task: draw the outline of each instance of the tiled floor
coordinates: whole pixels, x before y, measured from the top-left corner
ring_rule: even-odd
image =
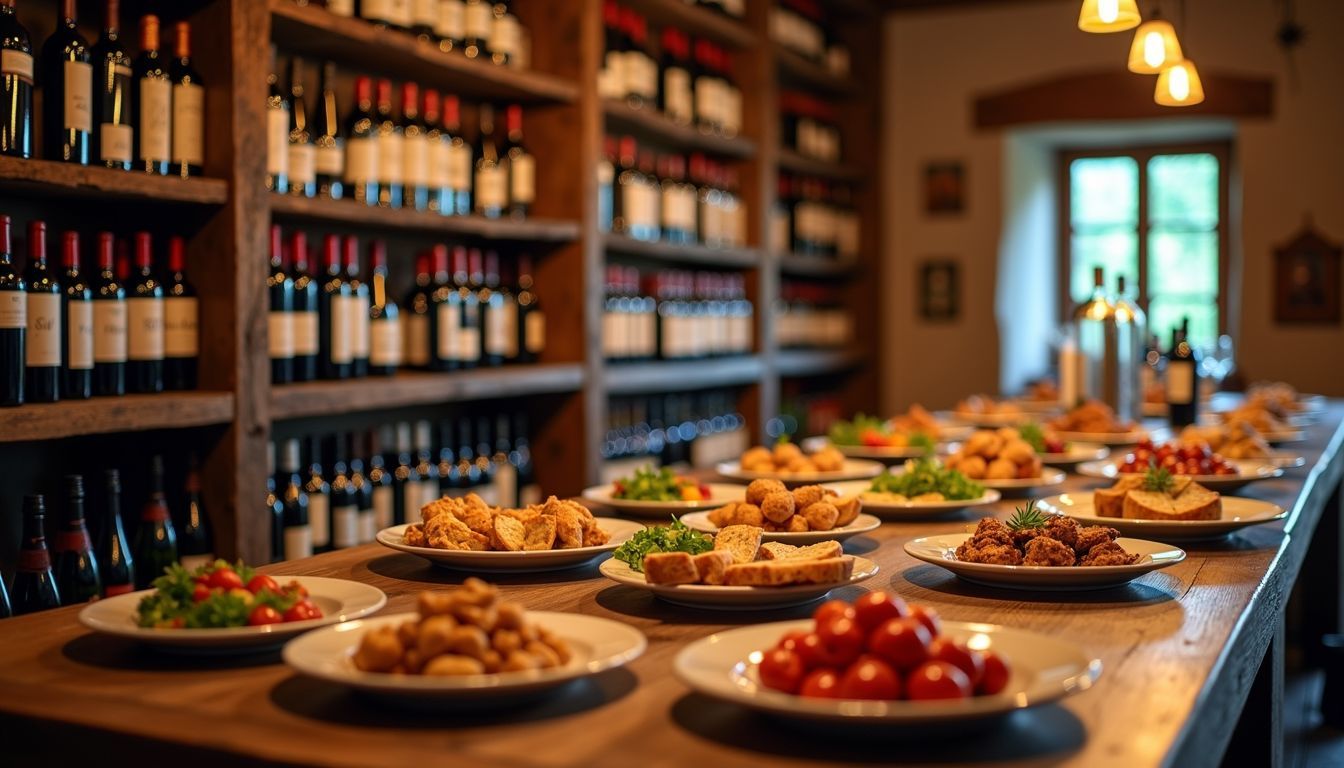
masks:
[[[1322,725],[1319,710],[1319,702],[1325,674],[1317,670],[1305,671],[1290,671],[1285,683],[1284,722],[1285,742],[1285,768],[1339,768],[1344,765],[1344,732]]]

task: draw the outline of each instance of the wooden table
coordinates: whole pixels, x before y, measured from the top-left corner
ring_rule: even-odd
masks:
[[[1125,766],[1216,764],[1237,731],[1236,754],[1253,765],[1272,765],[1277,748],[1277,691],[1282,685],[1283,608],[1323,512],[1337,518],[1344,459],[1344,405],[1333,403],[1326,419],[1308,430],[1307,467],[1246,489],[1245,494],[1288,506],[1293,515],[1283,524],[1261,526],[1216,544],[1191,545],[1187,561],[1116,590],[1074,594],[1026,594],[971,586],[903,554],[901,543],[917,535],[962,530],[968,520],[886,525],[850,547],[880,563],[882,571],[865,586],[893,589],[911,601],[934,605],[947,619],[996,622],[1068,638],[1103,660],[1104,672],[1094,689],[1055,705],[1020,713],[973,735],[847,734],[800,728],[690,693],[670,673],[673,656],[690,641],[739,624],[805,617],[809,609],[732,614],[677,608],[601,578],[595,569],[495,578],[509,597],[536,609],[580,612],[619,620],[641,629],[650,640],[647,653],[628,668],[604,674],[540,705],[503,713],[450,714],[397,711],[356,696],[343,688],[296,676],[273,656],[212,660],[171,657],[87,632],[75,622],[76,607],[0,622],[0,731],[6,751],[0,761],[39,765],[78,756],[190,760],[194,766],[251,762],[334,765],[727,766],[905,763]],[[370,545],[274,567],[272,573],[346,577],[375,585],[389,594],[388,612],[408,610],[421,589],[460,582],[462,574],[434,569],[417,558]],[[1088,487],[1081,478],[1070,477],[1068,488]],[[851,587],[836,594],[850,599],[862,591]]]

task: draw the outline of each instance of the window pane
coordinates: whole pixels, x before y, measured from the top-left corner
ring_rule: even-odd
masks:
[[[1121,224],[1136,225],[1138,217],[1138,164],[1131,157],[1100,157],[1096,158],[1080,158],[1073,161],[1070,167],[1071,220],[1074,225],[1091,224]]]
[[[1153,295],[1176,292],[1217,295],[1219,288],[1218,271],[1219,267],[1218,232],[1192,233],[1176,233],[1152,229],[1148,241],[1148,269],[1149,293]]]
[[[1153,225],[1165,224],[1186,229],[1207,230],[1217,227],[1219,215],[1219,166],[1217,158],[1210,154],[1161,155],[1153,157],[1148,163],[1149,205],[1149,217]]]
[[[1075,234],[1071,239],[1071,278],[1070,295],[1075,302],[1085,301],[1091,294],[1094,286],[1093,269],[1100,266],[1103,270],[1107,286],[1113,290],[1117,276],[1123,274],[1131,286],[1135,282],[1138,275],[1137,236],[1133,231],[1116,229],[1102,234]],[[1132,295],[1133,291],[1127,289],[1126,293]]]
[[[1190,340],[1197,348],[1207,348],[1217,341],[1219,320],[1216,296],[1206,294],[1174,293],[1176,294],[1154,295],[1149,302],[1148,331],[1157,335],[1164,350],[1169,345],[1173,328],[1179,326],[1183,317],[1190,317]]]

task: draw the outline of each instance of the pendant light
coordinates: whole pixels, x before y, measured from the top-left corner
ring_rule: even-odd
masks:
[[[1193,61],[1189,59],[1183,59],[1178,62],[1164,68],[1159,75],[1154,99],[1159,105],[1178,107],[1195,105],[1205,100],[1201,81]]]
[[[1135,0],[1083,0],[1078,22],[1078,26],[1082,31],[1094,33],[1106,33],[1119,32],[1131,29],[1139,25],[1141,17]]]
[[[1158,74],[1165,68],[1184,59],[1174,26],[1168,21],[1158,18],[1152,18],[1139,25],[1131,46],[1128,63],[1129,71],[1140,74]]]

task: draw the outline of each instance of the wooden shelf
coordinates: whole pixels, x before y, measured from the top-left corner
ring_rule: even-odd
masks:
[[[782,377],[801,377],[836,373],[859,367],[865,360],[865,354],[859,349],[840,349],[836,350],[787,350],[779,352],[776,359],[776,371]]]
[[[0,157],[0,190],[49,197],[108,200],[159,201],[189,204],[220,205],[228,200],[228,183],[219,179],[193,178],[188,179],[45,160]]]
[[[776,44],[774,49],[779,68],[785,80],[793,81],[834,96],[849,96],[858,93],[858,86],[851,81],[837,76],[802,56]]]
[[[713,248],[701,245],[681,245],[663,242],[643,241],[619,234],[606,233],[603,237],[603,244],[608,253],[617,253],[670,262],[720,267],[755,268],[760,265],[760,254],[756,249]]]
[[[879,15],[878,8],[869,0],[828,0],[828,10],[832,10],[848,16],[863,16],[865,21]]]
[[[779,268],[784,275],[840,278],[854,275],[858,269],[858,264],[853,261],[838,261],[821,257],[807,256],[789,253],[778,255]]]
[[[655,111],[635,109],[621,101],[603,100],[603,111],[606,118],[609,131],[631,131],[672,145],[681,150],[698,150],[721,156],[736,158],[749,158],[756,153],[756,144],[743,136],[729,138],[703,133],[693,126],[686,126],[675,123]]]
[[[171,392],[63,401],[55,403],[29,404],[13,408],[0,409],[0,442],[13,442],[56,439],[83,435],[224,424],[233,420],[235,411],[234,395],[229,392]]]
[[[338,225],[360,225],[384,229],[479,237],[488,239],[539,242],[567,242],[579,238],[580,224],[575,221],[533,218],[518,220],[507,218],[492,219],[480,216],[444,216],[434,212],[409,209],[393,209],[364,205],[351,200],[333,200],[325,198],[307,198],[272,193],[270,200],[273,217],[277,220],[317,222]]]
[[[608,364],[606,372],[607,392],[612,395],[638,394],[699,389],[747,384],[759,381],[764,371],[761,360],[754,356],[743,356],[702,360],[676,361],[659,361],[643,363]]]
[[[780,148],[778,166],[783,170],[820,177],[836,181],[855,183],[866,181],[869,177],[869,171],[858,167],[811,158],[786,148]]]
[[[576,391],[583,387],[584,371],[580,363],[569,364],[544,364],[475,369],[461,372],[427,372],[405,371],[391,377],[376,377],[339,381],[317,381],[271,387],[270,408],[274,420],[345,414],[361,410],[379,410],[398,407]]]
[[[407,33],[379,27],[361,19],[336,16],[315,5],[299,6],[291,0],[270,0],[273,39],[281,42],[284,49],[317,57],[355,62],[373,73],[450,89],[462,95],[531,102],[572,102],[577,98],[579,89],[576,83],[548,74],[511,68],[466,58],[458,53],[443,53],[434,45]]]
[[[650,20],[659,24],[677,27],[695,37],[704,37],[734,48],[748,48],[756,44],[756,37],[746,25],[714,12],[689,4],[684,0],[627,0],[624,4],[644,15]]]

